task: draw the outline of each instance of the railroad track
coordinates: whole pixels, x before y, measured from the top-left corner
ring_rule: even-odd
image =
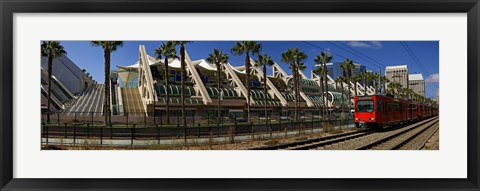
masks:
[[[325,145],[332,144],[359,137],[364,136],[370,134],[374,132],[374,130],[362,130],[358,131],[338,134],[334,135],[311,139],[294,142],[286,143],[270,146],[265,146],[253,148],[250,149],[252,150],[303,150],[318,147],[318,145]]]
[[[319,150],[355,150],[378,149],[397,149],[406,145],[407,141],[400,143],[393,144],[388,140],[400,140],[407,139],[411,140],[425,131],[430,127],[438,122],[438,117],[434,117],[422,121],[411,124],[407,124],[397,128],[390,128],[378,130],[363,130],[352,132],[317,138],[294,142],[279,144],[280,145],[267,146],[252,148],[252,150],[310,150],[314,149]],[[419,131],[417,127],[422,127]],[[404,138],[407,136],[412,136],[409,138]],[[411,132],[405,135],[402,134],[409,132]]]
[[[396,150],[400,149],[405,145],[429,130],[437,128],[438,130],[438,125],[439,121],[438,117],[437,117],[424,121],[424,123],[417,124],[409,127],[401,129],[393,133],[383,137],[375,141],[357,148],[357,150]],[[422,147],[424,143],[420,146],[407,148],[405,146],[404,149],[418,150]]]

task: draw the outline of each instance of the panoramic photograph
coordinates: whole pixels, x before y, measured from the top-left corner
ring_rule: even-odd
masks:
[[[439,41],[194,41],[52,41],[40,41],[41,62],[41,150],[439,150]]]

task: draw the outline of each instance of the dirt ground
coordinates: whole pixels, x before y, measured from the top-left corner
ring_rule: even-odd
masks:
[[[424,147],[423,146],[422,150],[439,150],[439,131],[438,129],[426,143]]]

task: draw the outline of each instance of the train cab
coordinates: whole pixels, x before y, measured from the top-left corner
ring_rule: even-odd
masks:
[[[375,96],[356,96],[354,99],[354,121],[355,125],[357,128],[364,127],[371,127],[375,126],[379,115],[382,115],[376,111],[382,106],[377,105],[377,97]]]

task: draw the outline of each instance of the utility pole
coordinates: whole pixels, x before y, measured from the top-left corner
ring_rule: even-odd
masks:
[[[378,93],[380,93],[381,87],[381,67],[379,67],[379,75],[378,84],[379,82],[378,86],[379,90],[378,88]]]

